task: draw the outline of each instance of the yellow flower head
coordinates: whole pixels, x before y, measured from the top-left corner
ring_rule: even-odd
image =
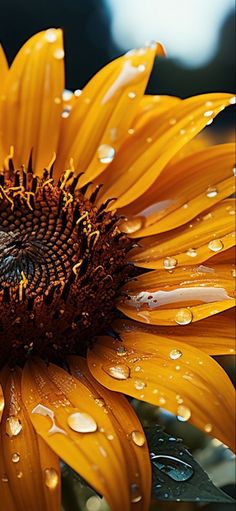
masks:
[[[113,511],[146,511],[150,504],[151,468],[147,442],[139,419],[122,393],[167,409],[183,421],[188,421],[232,447],[234,391],[229,379],[221,368],[209,355],[234,353],[232,317],[235,271],[231,263],[234,243],[234,206],[230,196],[233,190],[234,147],[232,143],[210,147],[201,142],[191,141],[224,108],[234,102],[233,95],[224,93],[205,94],[183,100],[167,96],[149,96],[144,94],[155,56],[164,54],[163,46],[155,43],[130,52],[107,65],[80,91],[70,92],[64,88],[64,55],[61,30],[51,29],[35,35],[22,47],[8,71],[4,55],[0,54],[0,413],[0,495],[5,511],[60,511],[60,458],[78,472],[100,494],[104,495]]]

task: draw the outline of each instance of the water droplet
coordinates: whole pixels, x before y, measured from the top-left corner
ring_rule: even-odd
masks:
[[[133,483],[132,485],[131,483],[131,502],[133,503],[137,503],[141,501],[142,499],[142,495],[140,493],[140,489],[138,484],[137,483]]]
[[[64,89],[63,94],[62,92],[62,97],[63,101],[69,101],[73,95],[72,91],[68,90],[69,89]]]
[[[154,453],[150,454],[151,461],[155,467],[156,467],[162,472],[169,476],[173,481],[181,482],[189,480],[193,475],[194,471],[191,465],[173,456],[169,455],[157,455]]]
[[[208,433],[210,433],[212,430],[212,424],[209,423],[204,426],[204,430]]]
[[[12,417],[8,417],[6,421],[6,434],[10,437],[16,436],[20,433],[22,429],[22,425],[20,420],[16,417],[14,416],[10,416]]]
[[[135,130],[133,128],[129,128],[128,130],[128,134],[131,135],[133,135]]]
[[[106,368],[104,368],[105,372],[106,372],[112,377],[119,380],[125,380],[129,378],[130,374],[130,370],[128,366],[121,364],[120,365],[112,366],[114,365],[109,366]]]
[[[57,48],[54,52],[54,54],[53,54],[56,59],[59,60],[63,59],[65,54],[63,49],[61,48]]]
[[[236,96],[235,96],[233,97],[229,100],[230,105],[231,104],[235,104],[236,102]]]
[[[213,113],[214,115],[214,111],[212,110],[207,110],[209,111],[205,111],[204,114],[205,117],[210,117]]]
[[[232,275],[235,279],[236,275],[236,269],[234,269],[236,268],[232,269]]]
[[[18,463],[20,460],[20,454],[18,452],[14,452],[16,453],[13,453],[11,458],[13,463]]]
[[[96,496],[91,496],[93,497],[89,497],[86,502],[86,510],[89,511],[99,511],[101,508],[101,500],[100,498]]]
[[[58,427],[55,422],[55,416],[53,410],[41,404],[39,404],[32,410],[31,414],[36,414],[47,417],[47,416],[51,419],[52,425],[48,432],[49,435],[56,434],[54,433],[59,433],[67,435],[66,431]]]
[[[74,92],[75,97],[79,97],[82,93],[82,90],[80,89],[76,89]]]
[[[183,405],[180,405],[177,410],[177,417],[179,421],[184,422],[189,420],[191,416],[191,412],[189,408]]]
[[[217,188],[213,187],[208,187],[207,191],[206,192],[207,197],[209,198],[213,198],[217,196],[218,192]]]
[[[172,360],[176,360],[180,358],[182,356],[182,352],[181,351],[177,349],[173,349],[173,351],[172,349],[169,355]]]
[[[141,367],[140,366],[136,366],[134,369],[135,372],[139,372],[141,369]]]
[[[175,118],[171,118],[169,121],[169,124],[172,125],[176,124],[176,122],[177,122]]]
[[[234,167],[233,170],[233,174],[236,178],[236,167]]]
[[[223,249],[224,247],[222,241],[218,239],[213,239],[215,240],[211,240],[208,244],[208,247],[211,251],[216,252],[217,252]]]
[[[127,351],[126,353],[126,350],[124,346],[119,346],[116,351],[117,355],[121,357],[125,355],[126,355]]]
[[[177,265],[177,259],[176,259],[173,257],[166,257],[163,261],[163,265],[166,270],[167,268],[167,270],[175,268]]]
[[[45,484],[49,489],[53,490],[58,486],[59,482],[59,478],[58,474],[54,468],[46,468],[44,471],[44,480]]]
[[[50,43],[52,43],[56,41],[57,39],[57,33],[56,29],[52,29],[54,28],[46,30],[45,35],[46,40]]]
[[[180,129],[179,133],[181,134],[179,135],[183,135],[187,132],[186,131],[185,129]]]
[[[166,399],[164,397],[160,397],[159,399],[159,403],[160,405],[164,405],[166,403]]]
[[[138,71],[141,73],[145,71],[146,67],[144,64],[140,64],[139,66],[138,64]]]
[[[195,257],[197,256],[197,252],[196,249],[191,248],[185,253],[190,257]]]
[[[98,158],[100,162],[105,164],[110,163],[112,162],[115,156],[115,150],[112,146],[105,144],[101,144],[98,149]]]
[[[2,477],[2,481],[3,483],[7,483],[9,480],[6,474],[5,473]]]
[[[131,436],[132,440],[134,444],[140,447],[144,445],[146,440],[144,434],[140,431],[132,431]]]
[[[212,124],[214,119],[212,118],[207,122],[206,126],[208,126]]]
[[[140,380],[135,380],[134,385],[136,390],[142,390],[146,387],[146,383]]]
[[[63,118],[68,118],[70,114],[71,110],[70,108],[66,108],[62,111],[61,116]]]
[[[130,99],[134,99],[136,97],[136,93],[132,91],[131,90],[128,94],[128,96]]]
[[[96,406],[103,407],[106,405],[104,399],[102,398],[95,398],[95,403],[98,405]]]
[[[97,429],[97,425],[94,419],[89,414],[82,412],[77,412],[70,414],[67,419],[67,422],[69,426],[72,430],[80,433],[84,433],[95,432]]]
[[[180,325],[186,325],[192,322],[193,316],[191,311],[192,310],[185,308],[178,310],[176,315],[175,318],[176,323]]]
[[[123,222],[121,226],[123,232],[130,234],[135,232],[139,230],[142,226],[142,219],[139,217],[134,217],[134,218]]]
[[[23,476],[23,472],[22,471],[18,471],[20,472],[16,472],[18,473],[16,474],[18,479],[21,479]]]

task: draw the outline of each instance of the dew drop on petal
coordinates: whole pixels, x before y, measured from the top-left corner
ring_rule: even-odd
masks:
[[[20,454],[18,452],[14,452],[16,453],[13,453],[11,458],[13,463],[18,463],[20,460]]]
[[[23,473],[24,472],[20,471],[19,472],[18,471],[16,475],[18,479],[21,479],[23,477]]]
[[[195,257],[197,256],[197,252],[196,249],[192,248],[189,248],[187,252],[185,253],[190,257]]]
[[[131,502],[133,503],[137,503],[141,501],[142,499],[142,494],[141,496],[139,485],[137,483],[133,483],[132,485],[131,483]]]
[[[170,269],[174,269],[177,265],[178,262],[176,258],[172,257],[166,257],[163,261],[163,265],[165,269],[169,270]]]
[[[121,346],[117,347],[116,351],[117,355],[121,357],[126,355],[127,351],[126,353],[126,350],[124,346]]]
[[[207,191],[206,192],[207,197],[209,198],[213,198],[217,196],[218,192],[217,188],[213,187],[208,187]]]
[[[176,349],[172,349],[174,350],[171,350],[169,355],[172,360],[176,360],[180,358],[183,354],[180,350]]]
[[[180,405],[177,410],[177,417],[179,421],[184,422],[189,420],[191,416],[191,412],[189,408],[183,405]]]
[[[236,269],[234,269],[236,268],[232,269],[232,275],[235,279],[236,277]]]
[[[77,97],[78,97],[82,94],[82,90],[80,89],[76,89],[74,92],[74,96]]]
[[[72,91],[68,90],[69,89],[64,89],[63,94],[62,92],[62,97],[63,101],[69,101],[73,95]]]
[[[216,252],[218,252],[224,248],[224,246],[221,240],[217,239],[213,239],[215,240],[211,240],[208,244],[208,247],[211,251]]]
[[[53,490],[58,486],[59,482],[59,478],[58,474],[54,468],[46,468],[44,471],[44,480],[45,484],[49,489]]]
[[[233,105],[234,104],[236,103],[236,96],[232,97],[229,101],[229,103]]]
[[[136,390],[142,390],[146,387],[146,383],[140,380],[135,380],[134,385]]]
[[[236,178],[236,167],[234,167],[233,170],[233,174]]]
[[[146,67],[144,64],[140,64],[139,66],[138,64],[138,71],[141,73],[145,71]]]
[[[107,144],[101,144],[98,149],[98,158],[100,162],[105,164],[110,163],[112,162],[115,156],[115,149],[111,146]]]
[[[204,426],[204,430],[208,433],[210,433],[212,430],[212,424],[209,423]]]
[[[103,398],[95,398],[95,404],[96,402],[97,406],[102,407],[104,407],[106,404]]]
[[[144,445],[146,440],[144,434],[140,431],[135,431],[137,430],[133,431],[132,430],[131,437],[134,444],[140,447]]]
[[[177,311],[175,318],[176,323],[180,325],[186,325],[191,323],[193,318],[193,315],[190,309],[184,308],[183,308]]]
[[[134,99],[136,97],[136,93],[132,91],[131,90],[128,94],[128,96],[130,99]]]
[[[72,430],[80,433],[84,433],[95,432],[97,429],[97,425],[94,419],[89,414],[82,412],[77,412],[70,414],[67,419],[67,422],[69,426]]]
[[[16,417],[15,416],[11,416],[7,418],[6,423],[6,434],[10,437],[18,436],[22,429],[22,425],[20,420]]]
[[[61,48],[57,48],[54,52],[53,54],[56,59],[59,60],[63,59],[65,54],[63,49]]]
[[[210,117],[213,113],[214,115],[214,111],[212,110],[207,110],[209,111],[205,111],[204,114],[205,117]]]
[[[113,378],[119,380],[124,380],[128,379],[130,375],[130,371],[129,367],[123,364],[118,364],[120,365],[111,365],[107,367],[104,367],[105,372],[111,376]]]
[[[52,29],[54,28],[46,30],[45,35],[45,39],[46,37],[47,42],[52,43],[56,41],[57,39],[57,33],[56,29]]]
[[[159,399],[159,403],[162,407],[162,405],[166,404],[166,399],[164,397],[160,397]]]
[[[7,483],[9,480],[6,474],[4,474],[1,479],[3,483]]]

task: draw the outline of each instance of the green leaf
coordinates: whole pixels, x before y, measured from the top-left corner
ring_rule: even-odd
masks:
[[[153,479],[152,494],[153,498],[159,500],[184,502],[221,503],[234,503],[234,500],[213,484],[207,475],[182,443],[182,440],[166,434],[160,426],[150,427],[145,429],[148,442],[153,472]]]

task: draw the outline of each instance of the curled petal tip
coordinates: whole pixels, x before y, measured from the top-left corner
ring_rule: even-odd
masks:
[[[168,56],[167,55],[167,53],[165,48],[163,44],[159,42],[156,42],[156,55],[164,57]]]

